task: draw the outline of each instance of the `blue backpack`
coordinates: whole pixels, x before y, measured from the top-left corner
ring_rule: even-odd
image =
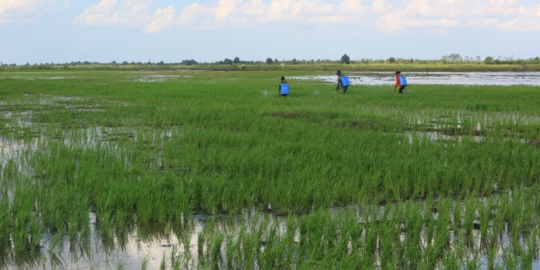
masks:
[[[401,85],[403,86],[407,86],[408,84],[407,85],[407,80],[405,76],[400,76],[399,80]]]
[[[342,87],[346,87],[350,86],[349,78],[346,76],[342,76],[341,79]]]
[[[284,95],[288,95],[289,93],[289,85],[285,83],[282,83],[281,86],[281,94]]]

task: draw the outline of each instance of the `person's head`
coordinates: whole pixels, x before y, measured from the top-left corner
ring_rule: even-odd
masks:
[[[338,70],[336,73],[337,76],[341,76],[342,74],[342,72]]]
[[[285,77],[283,76],[281,76],[281,81],[284,82],[285,81]]]
[[[396,71],[395,74],[396,76],[400,76],[401,75],[401,71]]]

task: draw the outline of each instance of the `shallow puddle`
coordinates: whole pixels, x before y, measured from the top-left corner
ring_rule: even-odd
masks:
[[[403,75],[406,76],[410,85],[497,85],[504,86],[521,85],[540,86],[540,72],[404,72]],[[352,72],[347,74],[352,85],[391,85],[395,84],[395,75],[391,72]],[[308,76],[290,77],[289,80],[308,80],[321,81],[329,83],[336,83],[338,78],[334,75],[326,76]]]
[[[177,80],[181,78],[188,78],[192,76],[180,75],[144,75],[146,76],[141,76],[134,80],[135,81],[147,83],[160,82],[164,82],[173,80]]]

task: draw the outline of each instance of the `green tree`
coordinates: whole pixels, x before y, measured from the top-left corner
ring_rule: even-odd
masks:
[[[340,62],[340,64],[350,64],[350,57],[346,54],[345,54],[341,57]]]
[[[463,59],[462,58],[459,54],[449,54],[451,55],[443,56],[442,59],[443,61],[452,62],[462,62]]]
[[[494,58],[489,56],[485,58],[484,63],[487,64],[493,64],[494,60]]]
[[[390,57],[388,60],[388,62],[393,63],[397,62],[395,61],[397,60],[393,57]]]
[[[272,58],[267,58],[266,60],[266,64],[273,64],[273,62],[274,62]]]
[[[227,58],[222,62],[226,65],[232,65],[233,63],[234,62],[230,59]]]
[[[235,64],[239,64],[240,62],[240,61],[239,57],[235,57],[233,61]]]

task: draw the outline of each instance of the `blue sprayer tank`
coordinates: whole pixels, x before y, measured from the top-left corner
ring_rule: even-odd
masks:
[[[407,85],[407,80],[405,76],[400,76],[399,81],[400,79],[400,84],[403,86],[407,86],[408,84]]]
[[[285,83],[282,83],[281,86],[281,94],[284,95],[288,95],[289,93],[289,85]]]
[[[350,86],[349,78],[346,76],[342,76],[341,79],[342,86],[345,87]]]

